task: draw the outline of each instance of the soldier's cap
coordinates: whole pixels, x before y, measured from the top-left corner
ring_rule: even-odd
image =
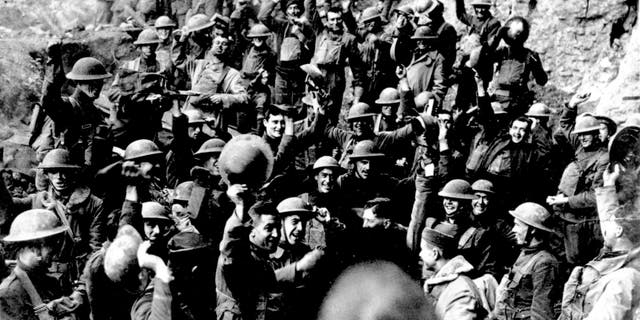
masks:
[[[206,252],[209,248],[209,244],[201,234],[194,232],[183,231],[174,235],[169,241],[167,246],[169,250],[169,259],[174,262],[178,262],[181,260],[177,259],[189,254],[192,255]]]
[[[280,214],[280,217],[283,219],[288,216],[293,215],[297,215],[303,219],[309,219],[313,217],[313,211],[311,205],[302,199],[298,197],[291,197],[281,201],[277,206],[277,209]]]
[[[247,134],[243,134],[235,137],[228,142],[223,149],[220,155],[218,164],[223,181],[229,184],[248,184],[257,187],[261,186],[271,175],[273,170],[274,160],[273,154],[270,148],[262,138],[255,135]]]
[[[609,131],[609,135],[612,136],[617,130],[617,126],[616,122],[609,117],[601,115],[594,115],[594,116],[600,123],[605,125]]]
[[[215,27],[221,29],[228,29],[230,25],[230,19],[227,17],[217,13],[212,16],[211,20],[214,24]]]
[[[425,228],[422,233],[422,239],[429,245],[440,249],[447,252],[456,248],[457,244],[456,240],[453,234],[453,225],[446,223],[440,223],[431,228]]]

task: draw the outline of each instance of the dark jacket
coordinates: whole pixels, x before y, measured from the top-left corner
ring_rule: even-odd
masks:
[[[168,284],[154,278],[151,285],[147,287],[134,303],[131,309],[131,320],[168,320],[175,319],[178,317],[174,317],[171,306],[172,304],[172,295]]]
[[[522,319],[543,320],[555,319],[554,304],[559,296],[560,285],[557,280],[559,280],[559,262],[554,256],[542,247],[524,249],[516,261],[509,274],[505,275],[501,282],[496,299],[494,314],[500,320]]]
[[[225,227],[225,232],[220,247],[220,252],[216,272],[216,281],[217,303],[216,314],[219,319],[280,319],[277,314],[270,314],[269,294],[276,286],[276,276],[273,268],[269,263],[268,254],[253,246],[249,240],[249,234],[251,229],[250,222],[240,221],[236,215],[232,214]]]
[[[446,81],[447,77],[444,63],[445,59],[438,51],[434,50],[419,56],[414,55],[410,64],[408,65],[406,70],[408,83],[414,94],[414,96],[418,96],[421,92],[428,91],[433,93],[438,104],[442,103],[447,90],[447,86]]]
[[[0,319],[5,320],[39,320],[39,317],[35,314],[31,299],[20,280],[16,275],[15,270],[0,283]],[[24,271],[28,276],[41,300],[45,304],[53,300],[62,296],[62,293],[57,280],[46,275],[34,275]]]

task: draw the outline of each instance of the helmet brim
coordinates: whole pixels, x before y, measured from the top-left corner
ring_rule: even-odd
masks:
[[[66,74],[66,78],[70,80],[81,81],[85,81],[102,80],[107,79],[112,77],[112,74],[108,72],[104,74],[100,75],[79,75],[73,72],[70,72]]]
[[[210,21],[200,26],[199,26],[195,28],[187,28],[187,33],[189,33],[206,29],[214,26],[215,25],[215,21]]]
[[[385,157],[385,154],[381,153],[368,153],[370,154],[356,155],[351,155],[349,156],[349,160],[357,160],[375,158],[381,158]]]
[[[271,33],[262,33],[260,34],[249,34],[245,37],[250,38],[259,38],[263,37],[266,38],[271,36]]]
[[[594,126],[581,129],[577,130],[574,129],[571,133],[572,134],[577,134],[593,132],[598,132],[600,128],[599,125],[598,126]]]
[[[135,40],[134,45],[140,46],[141,45],[146,45],[159,44],[163,41],[159,40],[150,40],[146,41],[136,41]]]
[[[520,220],[526,224],[535,228],[551,233],[555,233],[556,231],[537,222],[535,222],[522,215],[518,214],[515,210],[509,210],[510,215]]]
[[[163,154],[162,152],[158,150],[159,151],[152,151],[143,153],[139,155],[133,157],[129,157],[124,159],[126,161],[138,160],[146,158],[153,158],[162,156]]]
[[[398,104],[402,101],[400,99],[390,100],[385,100],[377,99],[376,101],[375,99],[375,104],[382,105],[389,105],[394,104]]]
[[[63,226],[59,226],[50,230],[33,232],[29,233],[29,237],[25,234],[17,235],[12,235],[10,234],[1,240],[9,243],[30,241],[42,239],[53,236],[63,233],[67,231],[67,227]]]
[[[347,117],[347,121],[349,122],[354,121],[360,119],[372,117],[376,115],[375,113],[366,113],[364,114],[355,116],[351,116]]]
[[[61,164],[57,165],[42,165],[38,166],[38,169],[50,170],[53,169],[72,170],[77,170],[81,169],[81,167],[77,165],[65,164]]]
[[[194,152],[194,156],[202,156],[214,154],[220,154],[222,151],[223,147],[216,147],[218,148],[213,148],[200,151],[200,150],[195,153]]]
[[[471,200],[475,199],[475,196],[473,195],[458,193],[453,193],[441,191],[438,194],[438,196],[445,198],[457,199],[462,200]]]

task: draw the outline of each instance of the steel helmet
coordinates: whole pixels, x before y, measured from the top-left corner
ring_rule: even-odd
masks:
[[[437,34],[433,29],[428,26],[420,26],[414,31],[414,35],[410,38],[414,40],[438,39],[438,35]]]
[[[493,183],[487,180],[481,179],[479,179],[472,184],[471,187],[474,192],[481,192],[491,194],[495,194],[495,191]]]
[[[165,220],[169,221],[170,219],[169,214],[169,210],[164,206],[157,202],[150,201],[142,203],[142,207],[141,212],[143,219],[154,219]]]
[[[537,102],[539,103],[533,103],[525,115],[531,117],[550,117],[552,112],[551,110],[546,104]]]
[[[62,224],[60,220],[55,213],[49,210],[41,209],[31,209],[21,213],[12,221],[9,234],[2,240],[6,242],[19,242],[36,240],[60,234],[68,230],[68,228]]]
[[[203,115],[201,111],[197,109],[189,109],[187,110],[181,111],[187,116],[188,120],[188,124],[203,124],[206,122]]]
[[[175,187],[173,200],[184,201],[189,201],[191,197],[191,195],[194,185],[195,185],[193,181],[187,181],[180,183],[176,188]]]
[[[473,0],[471,3],[472,6],[489,6],[489,8],[492,4],[491,0]]]
[[[271,34],[271,32],[268,27],[263,24],[255,24],[255,25],[251,27],[247,35],[247,39],[248,38],[269,37]]]
[[[313,170],[323,169],[326,168],[337,169],[341,169],[336,159],[330,156],[323,156],[318,159],[315,162],[313,166]]]
[[[394,10],[394,11],[404,15],[413,16],[414,16],[414,12],[413,8],[409,5],[403,5],[405,6],[401,6],[395,9]]]
[[[223,149],[226,144],[227,143],[218,138],[213,138],[206,141],[202,144],[198,150],[194,155],[197,156],[201,156],[213,154],[219,154]]]
[[[212,27],[215,23],[215,21],[211,21],[205,14],[195,14],[187,21],[186,25],[186,29],[187,33],[189,33],[205,29]]]
[[[296,197],[291,197],[281,201],[277,206],[277,210],[280,214],[281,218],[291,215],[299,215],[303,218],[311,218],[313,212],[311,206],[306,202],[300,198]]]
[[[399,104],[400,102],[400,96],[398,90],[395,88],[390,87],[382,90],[380,94],[378,99],[374,102],[377,104],[384,105],[395,104]]]
[[[608,117],[600,115],[594,115],[594,116],[598,121],[599,119],[600,124],[604,124],[607,128],[609,133],[609,136],[612,136],[617,130],[617,125],[615,121]]]
[[[472,191],[471,185],[466,181],[462,179],[454,179],[445,184],[445,185],[442,189],[438,194],[440,196],[446,198],[456,199],[463,200],[471,200],[475,198],[475,197]]]
[[[376,20],[381,20],[382,18],[381,14],[380,13],[375,6],[373,6],[367,8],[363,10],[360,16],[358,24],[363,24]]]
[[[177,26],[173,20],[169,17],[167,16],[161,16],[156,19],[154,26],[156,29],[165,28],[174,28]]]
[[[136,45],[144,45],[157,44],[161,43],[161,41],[157,33],[154,29],[149,28],[144,30],[138,35],[137,40],[133,43]]]
[[[508,28],[507,34],[504,39],[507,44],[517,44],[515,43],[524,44],[528,38],[530,29],[529,22],[523,17],[519,16],[514,16],[506,21],[504,26]]]
[[[571,133],[574,134],[579,134],[584,133],[595,132],[599,131],[600,125],[599,121],[594,116],[590,115],[581,115],[576,118],[576,123],[574,129]]]
[[[374,142],[371,140],[362,140],[355,145],[352,153],[349,157],[350,161],[355,161],[363,159],[380,158],[386,156],[382,153],[378,152]]]
[[[70,153],[65,149],[53,149],[47,153],[38,167],[40,169],[80,169],[80,166],[73,163]]]
[[[353,121],[359,119],[372,117],[375,115],[368,104],[363,102],[359,102],[355,104],[354,104],[349,110],[347,118],[347,121]]]
[[[69,80],[83,81],[100,80],[109,78],[113,75],[107,72],[103,64],[98,60],[92,57],[85,57],[76,61],[73,66],[71,72],[67,73],[66,76]]]
[[[530,202],[525,202],[520,205],[514,210],[510,210],[509,213],[516,218],[528,225],[544,231],[551,232],[553,233],[554,231],[548,224],[550,221],[551,214],[542,206],[536,203]]]
[[[219,158],[219,168],[223,181],[232,184],[248,184],[254,187],[262,185],[272,174],[274,162],[274,157],[270,148],[262,138],[251,134],[243,134],[235,137],[228,142],[223,149]]]
[[[137,160],[148,157],[153,157],[160,156],[163,154],[159,149],[155,143],[150,140],[144,139],[140,139],[130,143],[125,149],[124,160],[127,161],[133,160]]]

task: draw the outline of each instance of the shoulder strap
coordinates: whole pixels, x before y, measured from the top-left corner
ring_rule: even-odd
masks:
[[[230,67],[226,66],[224,66],[221,75],[217,84],[216,93],[221,93],[221,92],[223,88],[224,81],[230,69]]]
[[[476,230],[478,230],[474,227],[469,227],[461,236],[458,243],[458,249],[462,248],[471,238],[475,233]]]
[[[40,296],[37,292],[31,281],[26,273],[20,268],[17,265],[14,269],[14,273],[21,283],[23,287],[29,296],[34,309],[34,313],[38,316],[39,320],[51,320],[54,318],[49,314],[47,306],[43,302]]]
[[[532,273],[531,272],[532,267],[533,269],[533,265],[538,259],[540,257],[546,252],[542,250],[540,251],[539,251],[528,260],[523,266],[520,270],[520,273],[524,275]]]

